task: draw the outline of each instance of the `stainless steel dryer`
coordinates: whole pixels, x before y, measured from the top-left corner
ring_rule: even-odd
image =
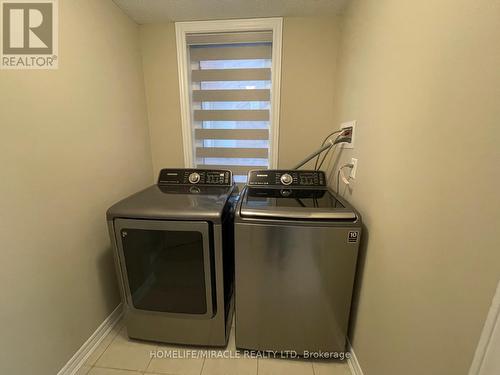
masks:
[[[237,207],[235,219],[236,331],[236,344],[237,348],[267,351],[296,351],[300,356],[315,353],[327,357],[334,357],[336,353],[346,351],[346,337],[361,229],[361,217],[347,202],[327,188],[324,172],[318,171],[302,171],[261,170],[249,172],[248,186],[244,189]]]
[[[221,170],[164,169],[160,172],[158,183],[121,201],[110,208],[107,213],[110,236],[114,249],[116,265],[125,313],[125,320],[129,337],[171,343],[222,346],[226,344],[230,329],[233,306],[234,266],[234,205],[236,196],[231,171]]]

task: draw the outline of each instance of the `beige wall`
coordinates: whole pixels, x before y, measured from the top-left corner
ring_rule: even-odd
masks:
[[[335,85],[335,76],[339,30],[338,20],[332,17],[326,18],[285,18],[283,29],[283,49],[279,150],[279,168],[290,168],[313,151],[318,148],[323,138],[338,127],[334,124],[333,100]]]
[[[56,374],[117,305],[119,301],[104,212],[115,201],[152,182],[152,172],[139,42],[138,28],[110,1],[80,0],[76,1],[60,1],[60,69],[53,71],[0,71],[0,208],[1,265],[0,280],[2,287],[0,350],[0,374]]]
[[[347,196],[362,213],[367,227],[364,267],[352,342],[366,375],[466,375],[500,274],[500,243],[498,232],[500,225],[500,152],[500,3],[496,1],[443,0],[428,2],[392,0],[354,0],[346,13],[339,52],[337,103],[337,122],[358,119],[356,149],[343,155],[344,162],[352,155],[359,159],[356,180]]]
[[[164,24],[140,25],[140,35],[147,101],[152,156],[153,160],[154,173],[156,176],[161,168],[170,167],[184,167],[182,131],[177,60],[176,43],[174,22]]]
[[[284,18],[283,43],[279,154],[279,166],[290,167],[317,147],[326,133],[333,128],[333,109],[334,81],[338,33],[338,23],[336,18]],[[155,174],[163,167],[175,167],[184,166],[180,112],[175,33],[174,23],[141,25],[141,40],[151,139],[151,144]]]

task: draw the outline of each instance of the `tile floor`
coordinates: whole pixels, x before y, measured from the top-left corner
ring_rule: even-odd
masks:
[[[87,360],[77,373],[77,375],[154,375],[158,374],[179,375],[351,375],[347,362],[333,361],[309,361],[301,360],[236,358],[238,359],[214,358],[179,359],[167,358],[151,358],[151,351],[176,349],[176,347],[132,340],[127,337],[126,329],[120,321]],[[235,352],[234,332],[233,327],[227,349]],[[182,347],[181,350],[191,350],[187,347]]]

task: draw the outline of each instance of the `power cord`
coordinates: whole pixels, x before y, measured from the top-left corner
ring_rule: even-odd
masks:
[[[340,188],[340,180],[341,178],[344,183],[344,184],[349,185],[350,183],[349,178],[350,180],[350,176],[346,177],[344,174],[343,169],[346,168],[351,168],[351,170],[354,166],[354,164],[350,163],[346,163],[339,168],[337,174],[337,183],[336,190],[337,194],[340,194],[339,190]]]
[[[327,142],[332,135],[338,134],[336,138],[335,138],[333,142],[330,139],[330,141],[332,145],[325,153],[318,166],[318,162],[320,157],[320,154],[317,155],[314,169],[316,170],[320,170],[323,164],[330,152],[331,150],[334,153],[336,147],[338,143],[339,143],[351,140],[349,139],[351,138],[342,133],[350,131],[349,130],[349,128],[344,128],[331,133],[324,139],[321,145],[323,147]]]
[[[317,167],[315,167],[315,170],[320,170],[324,162],[332,150],[332,155],[334,154],[337,144],[335,143],[340,136],[339,134],[335,140],[331,147],[326,151],[321,160],[321,161]]]
[[[345,129],[341,129],[336,131],[335,131],[326,136],[322,142],[321,146],[324,146],[327,142],[329,138],[336,134],[344,132]],[[320,155],[318,153],[318,157],[317,155],[315,165],[314,169],[317,170],[321,167],[321,163],[319,167],[318,168],[318,164],[320,159]],[[325,155],[322,160],[322,162],[323,162],[327,154],[330,152],[331,148],[325,153]],[[339,137],[340,135],[336,137],[335,142]]]
[[[310,161],[316,158],[314,169],[317,170],[320,168],[330,152],[338,143],[344,142],[351,143],[352,141],[352,127],[347,127],[342,129],[335,131],[331,133],[324,139],[320,148],[309,155],[293,167],[294,170],[299,169]],[[318,166],[320,159],[320,155],[326,151],[326,153],[321,161],[320,165]],[[331,135],[339,134],[334,140],[330,139]]]

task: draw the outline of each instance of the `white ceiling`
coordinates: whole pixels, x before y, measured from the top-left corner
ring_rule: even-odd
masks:
[[[203,20],[214,19],[245,18],[282,16],[308,16],[331,15],[340,13],[348,0],[113,0],[123,11],[139,24],[172,21]]]

